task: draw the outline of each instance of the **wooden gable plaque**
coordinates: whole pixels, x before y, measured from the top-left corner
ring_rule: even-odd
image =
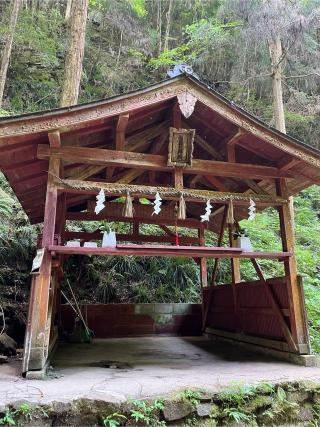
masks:
[[[195,129],[177,129],[170,126],[169,140],[168,159],[167,166],[176,166],[183,167],[192,165],[193,149],[193,144],[195,132]]]

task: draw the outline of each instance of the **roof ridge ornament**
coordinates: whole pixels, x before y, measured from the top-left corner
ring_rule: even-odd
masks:
[[[167,75],[171,78],[173,78],[183,74],[192,76],[198,80],[200,80],[199,76],[194,72],[192,66],[191,66],[187,64],[177,64],[175,65],[170,67],[168,71],[167,70]]]
[[[177,97],[179,106],[181,112],[185,118],[189,118],[192,115],[197,99],[196,97],[186,90],[176,95],[178,96]]]

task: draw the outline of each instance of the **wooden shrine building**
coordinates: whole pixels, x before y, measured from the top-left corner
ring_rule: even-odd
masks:
[[[309,354],[310,350],[302,285],[298,275],[294,251],[293,221],[290,197],[309,186],[320,182],[320,152],[270,127],[209,88],[191,75],[183,74],[138,91],[87,104],[0,119],[0,166],[33,225],[43,222],[43,234],[39,244],[44,253],[39,272],[33,275],[25,342],[23,371],[43,370],[53,344],[57,338],[56,313],[59,308],[59,289],[63,274],[63,261],[70,254],[192,257],[199,262],[203,294],[203,330],[215,335],[296,354]],[[282,252],[245,251],[233,245],[232,233],[240,219],[247,218],[250,200],[254,202],[258,211],[271,206],[278,210],[282,247]],[[84,247],[83,242],[101,240],[101,233],[68,232],[65,227],[66,221],[95,221],[102,220],[132,223],[132,234],[118,234],[116,247]],[[273,259],[283,265],[282,277],[267,279],[259,263],[259,259]],[[230,258],[232,283],[216,286],[216,280],[220,258]],[[251,283],[241,281],[241,259],[251,259],[258,279]],[[181,237],[178,243],[172,226],[184,227],[197,230],[196,237]],[[139,223],[159,225],[160,235],[144,235],[139,232]],[[140,197],[154,202],[157,192],[163,200],[159,214],[153,215],[153,204],[139,204]],[[133,215],[126,214],[123,203],[112,202],[120,196],[133,198]],[[96,197],[101,190],[105,197],[105,208],[95,214]],[[204,231],[216,233],[216,246],[205,246]],[[216,259],[212,277],[207,276],[207,257]],[[81,247],[65,246],[66,241],[80,239]],[[210,205],[208,222],[202,220],[208,200]],[[222,246],[225,229],[231,244]],[[185,215],[180,209],[181,197],[185,203]]]

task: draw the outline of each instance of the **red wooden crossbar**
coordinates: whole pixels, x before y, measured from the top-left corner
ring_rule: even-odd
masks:
[[[197,258],[198,257],[225,258],[261,258],[282,259],[289,258],[293,254],[290,252],[244,252],[241,248],[218,247],[192,246],[175,246],[153,245],[140,245],[130,244],[124,245],[118,244],[115,248],[102,247],[97,248],[60,246],[55,245],[47,247],[51,253],[57,253],[69,255],[77,254],[90,255],[116,255],[153,256],[176,257],[180,257],[180,256]]]

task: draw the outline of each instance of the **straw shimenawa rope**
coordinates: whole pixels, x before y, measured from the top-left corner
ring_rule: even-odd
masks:
[[[163,199],[167,198],[180,198],[181,194],[185,198],[201,201],[205,201],[209,199],[214,202],[216,200],[227,202],[231,200],[236,201],[245,201],[249,202],[253,195],[249,193],[229,193],[191,189],[177,190],[173,188],[163,187],[154,187],[139,185],[133,185],[113,183],[105,183],[107,184],[93,182],[64,179],[58,178],[56,182],[59,188],[69,188],[98,191],[102,188],[106,194],[114,195],[115,194],[125,195],[129,192],[133,194],[155,197],[157,191]],[[287,202],[284,198],[276,196],[264,195],[254,195],[255,202],[276,203],[282,204]]]

